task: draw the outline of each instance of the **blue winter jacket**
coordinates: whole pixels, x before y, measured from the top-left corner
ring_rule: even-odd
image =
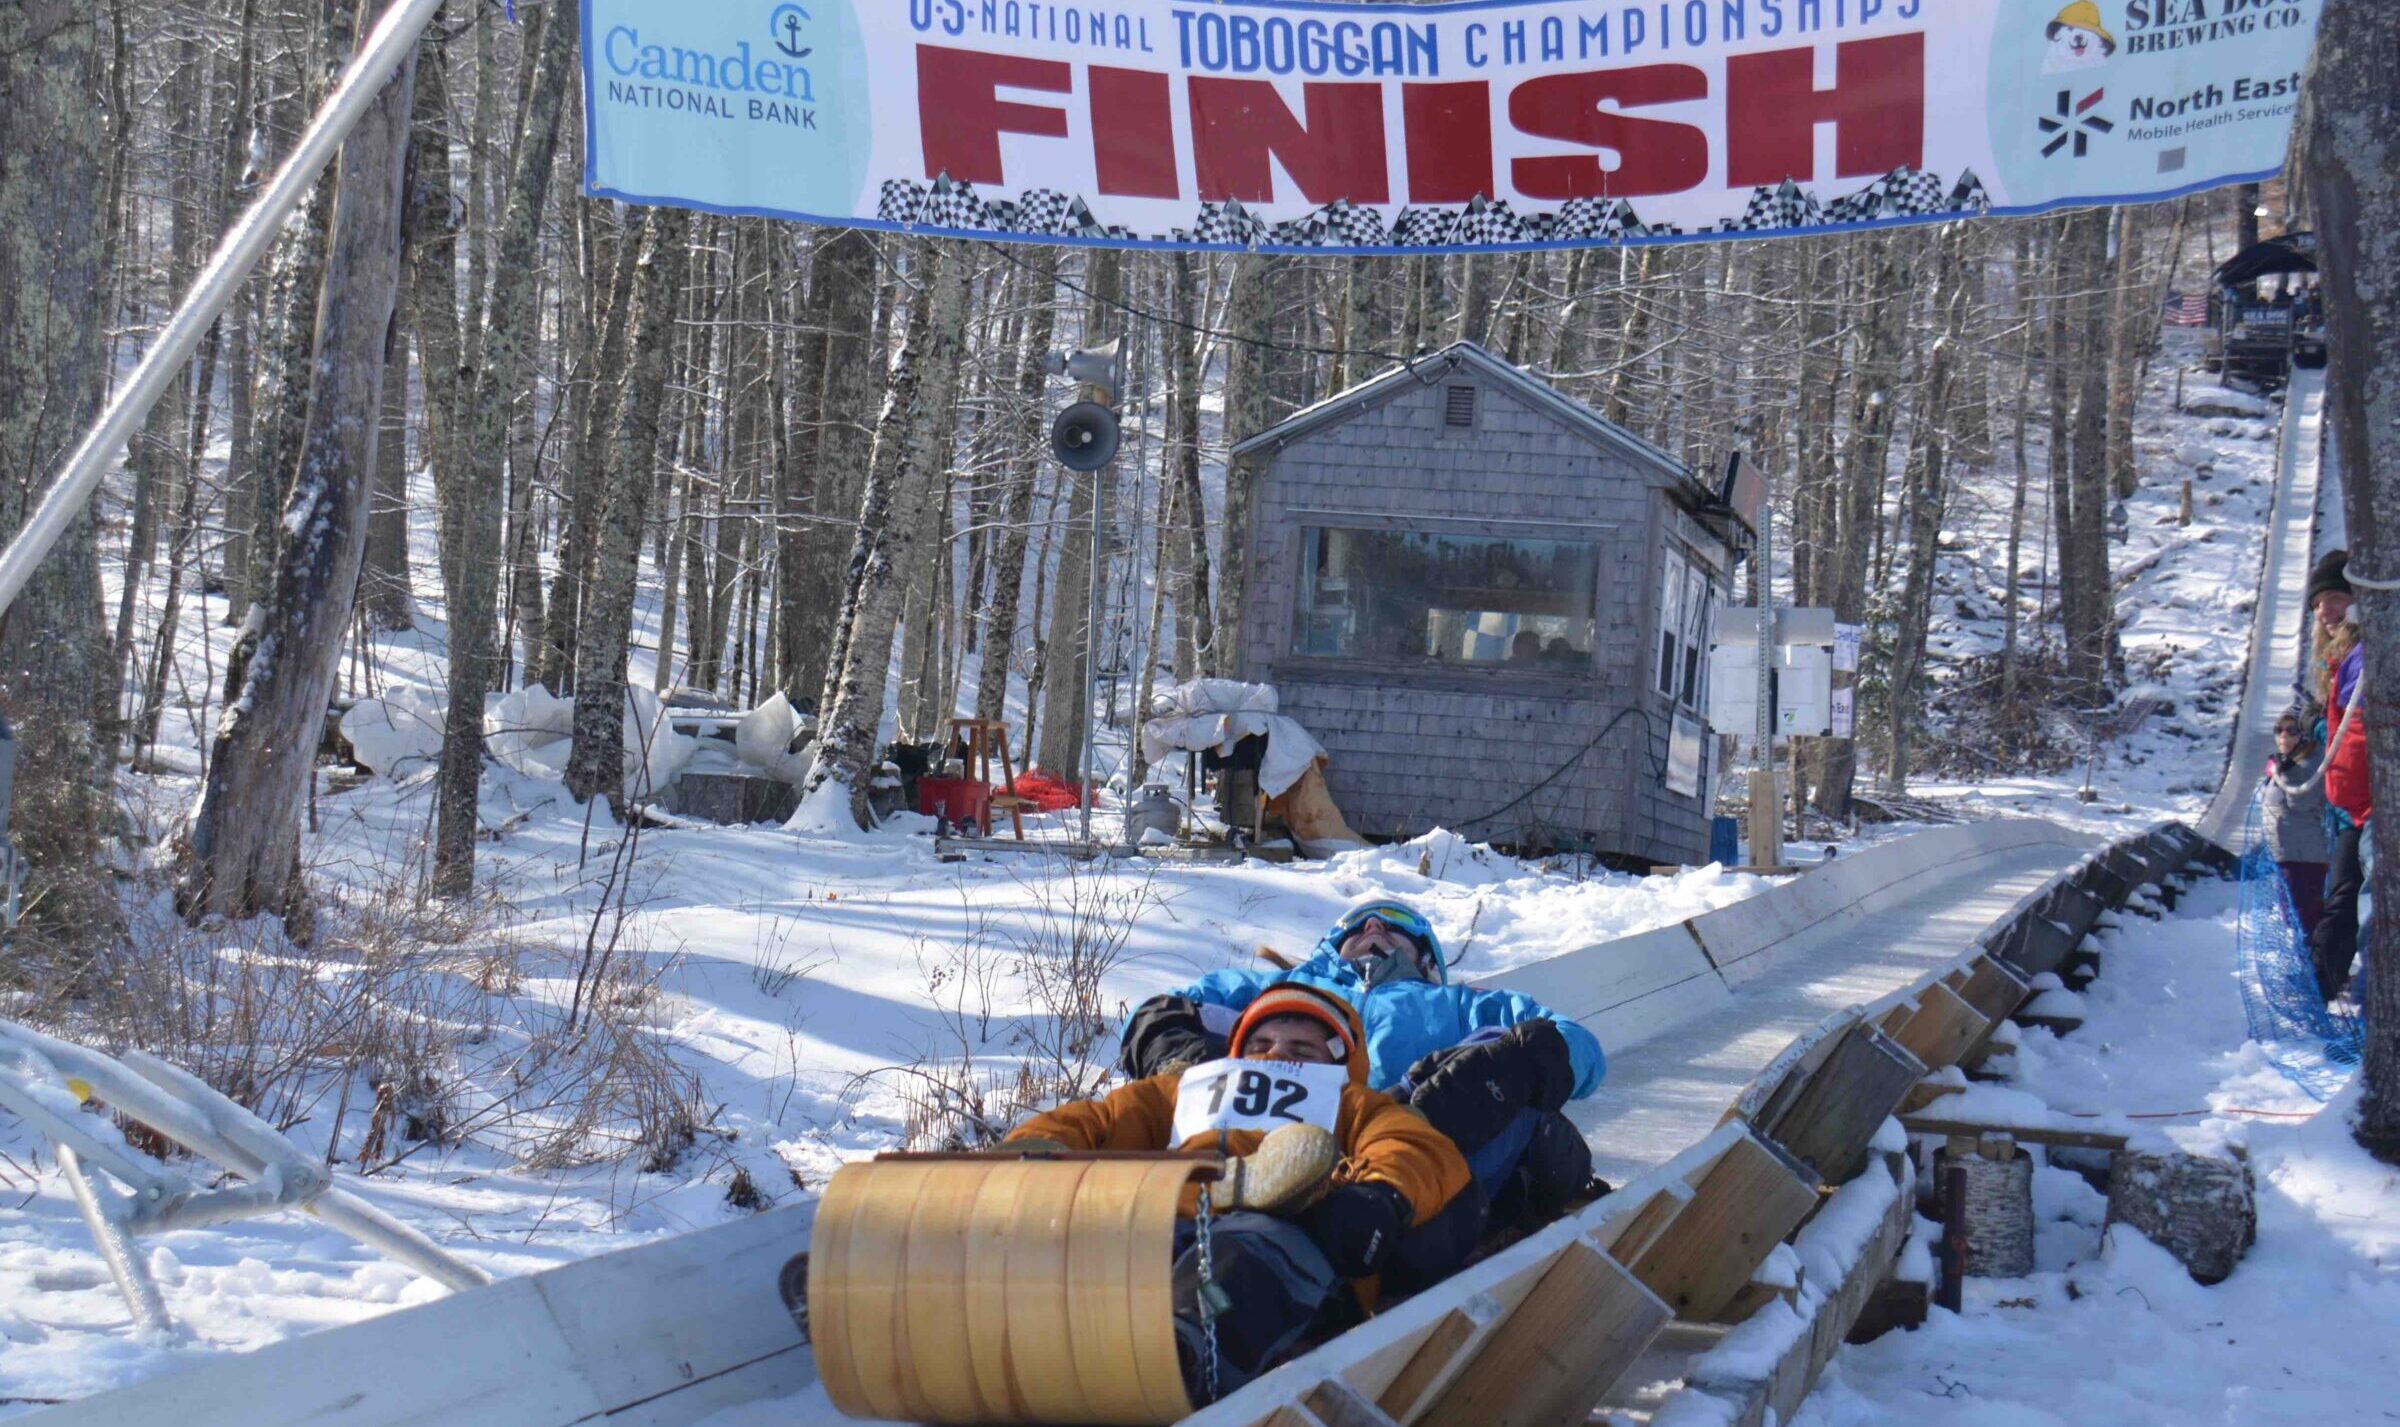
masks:
[[[1409,980],[1388,980],[1370,989],[1333,947],[1321,944],[1316,954],[1293,969],[1226,970],[1210,973],[1179,993],[1201,1004],[1214,1032],[1224,1034],[1232,1028],[1231,1016],[1216,1025],[1204,1008],[1221,1007],[1235,1016],[1269,985],[1282,981],[1303,981],[1329,989],[1355,1007],[1366,1030],[1371,1088],[1390,1091],[1419,1057],[1460,1044],[1477,1031],[1506,1028],[1535,1019],[1552,1019],[1565,1039],[1575,1076],[1574,1099],[1593,1093],[1605,1076],[1605,1055],[1596,1038],[1583,1026],[1518,993]]]

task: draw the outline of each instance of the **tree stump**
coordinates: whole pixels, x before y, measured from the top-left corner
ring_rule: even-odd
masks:
[[[1954,1137],[1938,1158],[1935,1182],[1943,1186],[1951,1182],[1940,1170],[1951,1165],[1963,1170],[1964,1272],[1971,1277],[2022,1278],[2034,1270],[2035,1219],[2032,1196],[2033,1158],[2005,1136],[1994,1135],[1981,1145],[1963,1136]]]
[[[2177,1153],[2154,1155],[2129,1149],[2117,1153],[2109,1182],[2107,1222],[2129,1224],[2171,1253],[2204,1286],[2225,1280],[2256,1237],[2255,1183],[2248,1163]]]

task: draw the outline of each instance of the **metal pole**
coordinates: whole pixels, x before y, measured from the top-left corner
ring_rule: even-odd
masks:
[[[194,352],[208,328],[229,305],[297,207],[437,12],[443,0],[394,0],[338,81],[289,159],[231,229],[126,382],[85,435],[0,558],[0,613],[10,607],[76,514],[87,503],[111,463]]]
[[[1087,846],[1092,842],[1094,743],[1098,724],[1092,708],[1096,698],[1103,560],[1102,530],[1103,488],[1107,467],[1090,473],[1095,485],[1092,497],[1091,545],[1087,586],[1087,616],[1081,760],[1080,841]]]
[[[1755,572],[1758,623],[1756,676],[1758,768],[1752,789],[1750,819],[1753,866],[1775,867],[1783,864],[1781,810],[1773,753],[1776,712],[1773,694],[1776,624],[1772,584],[1775,558],[1772,471],[1762,471],[1759,506],[1757,562]]]

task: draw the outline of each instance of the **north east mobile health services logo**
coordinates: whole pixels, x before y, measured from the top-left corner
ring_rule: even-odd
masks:
[[[872,114],[866,47],[851,0],[718,0],[703,4],[662,4],[655,0],[590,0],[586,53],[590,79],[594,190],[633,198],[674,196],[729,210],[768,210],[802,215],[847,216],[856,211],[868,168]]]
[[[2091,138],[2114,133],[2115,123],[2096,112],[2105,97],[2105,90],[2096,89],[2079,96],[2072,89],[2061,89],[2056,93],[2054,114],[2039,116],[2036,129],[2046,140],[2039,150],[2045,159],[2067,152],[2079,160],[2087,155]]]

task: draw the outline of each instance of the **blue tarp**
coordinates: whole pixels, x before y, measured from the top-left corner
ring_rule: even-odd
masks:
[[[2354,1003],[2346,999],[2330,1009],[2325,1004],[2284,876],[2265,845],[2258,802],[2254,797],[2248,816],[2239,875],[2237,967],[2250,1034],[2277,1069],[2317,1100],[2328,1100],[2346,1084],[2360,1060],[2362,1025]]]

